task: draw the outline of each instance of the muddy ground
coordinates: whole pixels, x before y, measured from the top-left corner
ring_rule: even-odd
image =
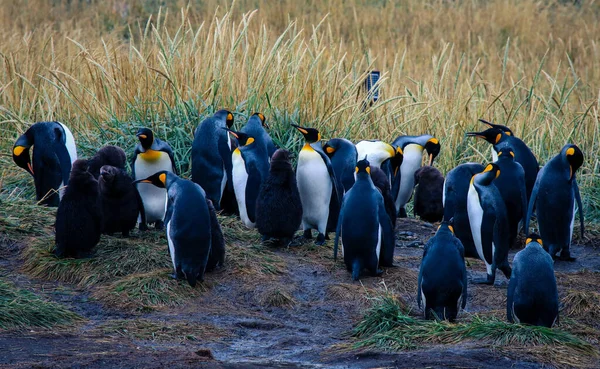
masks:
[[[61,303],[86,319],[84,323],[62,328],[0,332],[0,368],[94,368],[99,367],[124,368],[321,368],[371,368],[378,367],[401,368],[536,368],[542,366],[523,358],[504,355],[482,343],[473,342],[454,346],[435,346],[393,354],[366,352],[359,354],[339,354],[331,348],[348,340],[348,333],[369,305],[368,297],[386,288],[402,296],[414,309],[414,315],[421,315],[416,303],[417,274],[424,244],[434,234],[436,226],[411,219],[399,220],[396,253],[396,268],[386,269],[382,278],[365,278],[354,284],[338,259],[336,264],[331,257],[331,241],[322,249],[309,244],[275,250],[275,254],[283,260],[283,271],[268,280],[246,276],[244,280],[228,278],[228,267],[211,275],[211,288],[197,297],[179,305],[146,312],[118,309],[103,304],[92,297],[92,291],[67,284],[31,279],[21,271],[20,251],[27,246],[18,241],[5,239],[0,244],[0,276],[51,300]],[[556,262],[555,267],[561,295],[578,286],[597,292],[600,266],[600,237],[591,231],[589,237],[571,247],[576,262]],[[507,281],[500,273],[494,286],[470,285],[466,313],[491,314],[504,317]],[[485,273],[484,263],[467,258],[470,279],[483,278]],[[600,322],[594,320],[589,323],[599,329]]]

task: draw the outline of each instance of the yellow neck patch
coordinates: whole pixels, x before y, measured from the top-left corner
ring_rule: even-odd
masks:
[[[255,140],[254,138],[250,137],[249,137],[246,142],[245,146],[252,144]]]
[[[432,138],[427,141],[437,145],[438,143],[439,145],[439,140],[435,138]]]
[[[567,149],[566,154],[568,156],[574,155],[575,151],[574,148],[570,147],[572,148]]]
[[[495,143],[497,144],[500,140],[502,136],[502,134],[498,133],[500,134],[497,134]]]
[[[163,173],[159,175],[159,179],[163,184],[164,185],[166,186],[166,175],[167,174]]]
[[[227,118],[225,118],[229,121],[233,120],[233,116],[232,113],[228,113]]]
[[[449,225],[448,227],[450,231],[454,234],[454,230],[453,226],[451,226]]]
[[[13,154],[16,156],[20,156],[26,148],[22,146],[16,146],[13,150]]]
[[[335,152],[335,149],[332,147],[327,147],[326,150],[327,153],[331,154]]]
[[[488,172],[492,170],[493,168],[494,167],[490,164],[488,164],[484,170],[483,172]]]
[[[144,152],[139,154],[139,155],[143,160],[148,161],[156,161],[160,159],[163,154],[165,154],[164,152],[150,149]]]
[[[309,143],[305,143],[301,151],[314,151],[314,150],[310,145]]]

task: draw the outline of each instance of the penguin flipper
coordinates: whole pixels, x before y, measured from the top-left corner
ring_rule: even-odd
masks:
[[[246,185],[245,192],[246,209],[249,219],[252,223],[256,223],[256,204],[260,190],[261,184],[261,177],[260,173],[258,169],[252,161],[247,162],[248,177]]]
[[[319,154],[326,165],[332,184],[332,189],[336,193],[331,196],[335,196],[340,204],[342,203],[342,196],[344,190],[340,191],[340,185],[337,180],[330,159],[323,150],[321,145],[319,142],[318,145],[311,145],[315,151]]]
[[[527,212],[525,219],[524,228],[524,232],[526,235],[529,234],[529,224],[533,210],[539,190],[540,183],[540,179],[543,173],[544,169],[543,167],[538,173],[537,178],[530,197],[529,204]]]
[[[524,175],[519,177],[519,182],[518,184],[520,189],[521,197],[522,215],[523,219],[522,226],[524,227],[526,216],[527,218],[527,194],[525,182]],[[527,235],[527,230],[523,229],[525,235]]]
[[[516,283],[514,275],[509,281],[509,283],[507,293],[507,304],[506,308],[507,314],[507,319],[510,323],[514,323],[513,310],[513,305],[514,295],[516,287]]]
[[[141,196],[138,191],[137,186],[133,185],[136,198],[141,221],[140,222],[140,230],[147,230],[147,225],[145,209]]]
[[[342,202],[342,204],[340,212],[338,219],[338,223],[336,229],[336,233],[334,241],[334,251],[333,249],[334,255],[334,261],[338,260],[337,259],[337,254],[338,248],[339,238],[341,235],[341,227],[343,219],[344,211],[344,202]]]
[[[141,149],[141,145],[137,144],[135,148],[134,153],[130,161],[130,163],[132,174],[133,179],[136,180],[137,180],[141,178],[136,178],[135,169],[135,164],[137,157],[140,153],[142,153]]]
[[[60,167],[62,180],[64,185],[68,185],[71,169],[71,159],[68,151],[64,143],[60,142],[55,142],[54,149],[56,155],[58,159]]]
[[[394,230],[392,226],[392,222],[387,213],[385,207],[382,196],[380,194],[378,197],[378,216],[380,225],[382,229],[382,246],[383,250],[381,250],[379,264],[383,266],[390,267],[394,266],[393,263],[394,259],[395,239]]]
[[[494,264],[493,263],[494,257],[492,249],[492,243],[496,240],[498,236],[498,232],[496,222],[496,218],[495,214],[489,211],[484,211],[482,222],[482,228],[486,225],[489,225],[493,228],[489,231],[482,229],[481,233],[482,246],[485,262],[490,265]],[[496,245],[496,249],[498,249],[499,245]]]
[[[227,141],[219,140],[218,147],[219,154],[222,158],[224,167],[226,172],[227,178],[226,186],[228,190],[233,190],[233,187],[231,179],[232,177],[232,171],[233,167],[232,162],[232,153]],[[220,203],[216,205],[220,207]],[[229,139],[229,137],[226,138]]]
[[[580,226],[581,238],[585,237],[584,236],[584,217],[582,204],[581,197],[578,185],[576,180],[574,177],[573,181],[574,191],[574,195],[577,202],[580,221]]]

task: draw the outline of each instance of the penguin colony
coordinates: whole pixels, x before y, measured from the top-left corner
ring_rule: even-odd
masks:
[[[138,223],[141,231],[151,222],[156,229],[165,229],[174,278],[185,280],[193,287],[204,279],[205,273],[224,266],[225,243],[216,212],[237,213],[246,227],[256,228],[266,245],[290,246],[298,230],[303,230],[303,239],[311,239],[316,231],[316,245],[323,245],[334,231],[334,259],[340,247],[345,266],[355,281],[366,275],[378,276],[384,273],[383,267],[394,267],[396,218],[407,216],[406,207],[414,193],[414,213],[427,221],[442,223],[425,246],[418,278],[417,300],[426,318],[454,320],[466,305],[468,284],[464,257],[479,258],[485,262],[487,278],[473,283],[494,284],[498,268],[509,280],[506,311],[508,321],[551,327],[558,319],[558,297],[552,259],[574,261],[570,251],[575,215],[578,211],[583,235],[583,211],[576,175],[584,160],[582,151],[574,144],[568,144],[540,170],[535,154],[508,127],[481,120],[488,128],[481,132],[468,132],[465,136],[481,138],[492,144],[493,163],[463,163],[447,173],[446,178],[432,166],[441,148],[439,140],[431,135],[401,136],[389,143],[378,140],[364,140],[355,144],[344,138],[333,138],[323,144],[321,133],[315,128],[292,125],[303,136],[304,144],[297,156],[296,171],[292,165],[292,152],[278,148],[268,132],[269,127],[263,114],[254,112],[240,131],[233,130],[234,114],[227,110],[220,110],[197,125],[191,150],[191,181],[178,177],[174,153],[168,143],[159,139],[149,128],[140,128],[136,135],[139,141],[130,162],[132,176],[127,172],[125,152],[116,146],[105,146],[90,160],[78,160],[73,135],[64,124],[57,122],[37,122],[17,139],[12,151],[14,162],[33,176],[38,203],[57,207],[55,254],[59,257],[90,257],[102,234],[122,233],[125,238]],[[511,267],[508,258],[508,249],[517,245],[520,229],[527,237],[524,249],[516,254]],[[530,218],[535,212],[540,236],[529,232]]]

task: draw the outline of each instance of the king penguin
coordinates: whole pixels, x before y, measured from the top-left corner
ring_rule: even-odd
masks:
[[[551,328],[559,318],[559,305],[557,285],[553,265],[554,261],[543,248],[541,239],[536,235],[530,235],[526,241],[526,247],[515,255],[513,262],[513,271],[509,283],[507,293],[507,321]]]
[[[305,143],[299,154],[296,175],[298,188],[302,204],[303,213],[302,222],[305,239],[312,239],[312,229],[319,231],[315,244],[320,245],[324,244],[327,232],[335,230],[329,228],[336,225],[329,219],[333,217],[337,220],[339,213],[343,188],[339,186],[329,157],[325,154],[321,142],[321,133],[316,129],[292,125],[304,135]]]
[[[211,200],[214,206],[217,210],[221,209],[221,202],[223,194],[227,186],[232,186],[232,144],[230,136],[223,128],[231,128],[234,122],[234,118],[232,113],[226,110],[220,110],[213,115],[203,120],[198,126],[195,131],[192,146],[192,181],[198,184],[205,190],[207,198]]]
[[[418,168],[422,165],[424,150],[429,154],[428,166],[432,166],[434,160],[440,152],[440,144],[438,139],[430,135],[423,135],[419,136],[400,136],[391,144],[395,147],[401,148],[403,153],[403,160],[400,169],[400,176],[395,176],[392,188],[396,190],[395,196],[397,213],[399,217],[407,217],[405,206],[409,201],[412,195],[414,186],[414,174]]]
[[[153,132],[147,128],[140,128],[136,135],[140,142],[136,147],[132,159],[131,164],[133,175],[135,180],[146,178],[160,171],[170,171],[176,173],[176,166],[172,150],[168,143],[162,141],[154,136]],[[165,211],[166,195],[166,190],[152,185],[148,183],[139,183],[137,187],[143,202],[146,215],[146,219],[148,223],[154,223],[156,229],[162,228]]]
[[[479,120],[490,127],[486,130],[481,132],[469,132],[465,135],[469,137],[477,137],[485,140],[493,145],[492,150],[493,162],[497,162],[499,152],[503,146],[508,145],[513,151],[515,155],[515,160],[522,166],[525,173],[525,181],[527,193],[527,199],[530,199],[532,190],[535,183],[537,174],[539,170],[539,165],[535,156],[528,146],[520,139],[514,136],[512,132],[507,127],[493,124],[483,120]]]
[[[38,122],[29,127],[25,133],[18,138],[12,150],[12,154],[14,162],[33,176],[36,192],[36,199],[40,204],[57,207],[64,192],[59,190],[68,184],[72,163],[78,158],[74,139],[70,130],[63,124],[59,122]],[[33,163],[29,151],[32,146]]]
[[[337,259],[337,252],[340,236],[342,240],[343,257],[347,270],[352,273],[352,279],[356,282],[360,277],[362,271],[366,269],[372,277],[383,274],[378,265],[383,264],[393,265],[394,244],[395,240],[390,220],[386,212],[383,197],[374,185],[371,179],[369,162],[364,159],[357,162],[356,173],[356,183],[344,197],[339,219],[334,245],[334,259]]]
[[[506,208],[499,191],[492,182],[501,174],[497,164],[488,164],[482,173],[477,174],[472,177],[467,198],[467,208],[471,231],[478,255],[486,263],[487,276],[486,280],[474,282],[493,285],[495,281],[496,269],[500,269],[508,279],[511,275],[511,269],[508,262],[509,238]]]
[[[576,207],[579,209],[580,227],[582,238],[584,233],[584,219],[580,193],[576,179],[576,171],[583,165],[584,157],[582,152],[575,144],[567,144],[562,149],[560,153],[551,159],[540,171],[533,189],[526,216],[525,231],[529,230],[529,222],[535,206],[539,231],[545,247],[552,257],[556,257],[556,253],[560,252],[559,260],[574,261],[570,253],[570,247],[575,219]]]
[[[424,249],[421,265],[419,270],[417,300],[419,307],[424,307],[425,319],[432,319],[432,310],[439,319],[446,319],[453,323],[461,307],[465,309],[467,298],[467,273],[464,260],[464,248],[459,239],[455,237],[453,226],[444,220],[433,238],[429,240]]]
[[[244,127],[242,127],[241,132],[247,134],[255,139],[256,144],[265,145],[269,159],[277,149],[277,148],[267,131],[269,127],[266,121],[266,117],[261,113],[254,113],[249,119]]]
[[[355,145],[349,140],[342,138],[335,138],[329,140],[323,147],[324,151],[330,159],[333,170],[337,180],[344,187],[344,192],[348,192],[354,183],[354,170],[356,166],[357,158],[357,151]]]
[[[144,179],[138,179],[136,183],[144,183],[158,187],[167,191],[167,200],[164,220],[168,245],[174,271],[174,278],[187,280],[190,286],[194,287],[198,281],[203,281],[211,250],[212,238],[212,231],[211,217],[204,190],[197,184],[191,181],[182,179],[170,171],[160,171]]]
[[[262,182],[265,181],[269,173],[269,158],[266,147],[255,140],[255,138],[245,133],[233,131],[228,130],[238,141],[239,147],[235,149],[232,155],[232,163],[233,167],[232,171],[233,185],[240,213],[240,217],[245,226],[249,228],[254,228],[256,220],[256,204]]]
[[[467,198],[471,179],[475,174],[480,173],[484,170],[484,166],[477,163],[466,163],[458,166],[448,172],[445,178],[442,199],[444,210],[444,221],[449,221],[453,219],[453,226],[456,237],[461,241],[465,250],[465,256],[475,258],[479,257],[474,243],[471,231],[467,209]]]
[[[387,160],[392,158],[397,154],[393,146],[385,142],[377,140],[363,140],[356,144],[357,155],[359,159],[363,159],[367,156],[371,166],[381,168],[383,163]]]
[[[509,240],[509,247],[516,247],[516,240],[519,229],[519,223],[525,218],[527,209],[527,197],[524,171],[522,167],[514,158],[515,154],[510,146],[506,145],[498,152],[498,159],[496,162],[501,173],[494,183],[500,192],[506,206],[508,223],[510,235]]]

